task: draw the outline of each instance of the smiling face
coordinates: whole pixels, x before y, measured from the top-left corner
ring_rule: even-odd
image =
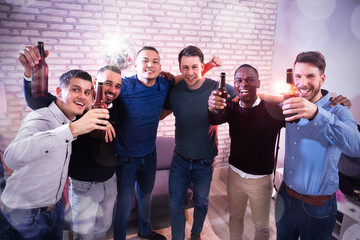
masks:
[[[142,50],[142,51],[138,53],[135,64],[134,65],[137,71],[137,75],[139,80],[145,83],[149,81],[155,80],[157,78],[161,71],[160,57],[158,53],[156,51],[150,50]]]
[[[253,69],[249,67],[240,67],[236,72],[234,78],[234,86],[236,94],[238,95],[241,101],[243,107],[250,107],[253,105],[257,98],[257,90],[260,86],[260,80],[258,80],[258,76],[254,69]]]
[[[197,89],[201,87],[205,79],[202,75],[202,71],[204,67],[204,62],[203,64],[198,56],[182,56],[180,62],[180,71],[189,89],[193,89],[191,90]]]
[[[108,106],[114,99],[115,99],[119,96],[121,89],[122,78],[120,74],[110,70],[106,70],[97,74],[96,82],[104,82],[103,86],[105,95],[105,101]]]
[[[325,81],[325,74],[321,74],[320,70],[314,64],[297,62],[294,66],[294,81],[295,87],[299,90],[300,96],[304,98],[313,103],[317,102],[322,96],[321,91],[321,87]]]
[[[67,85],[61,89],[59,86],[56,90],[58,98],[62,101],[57,101],[58,106],[66,116],[69,120],[73,120],[77,115],[82,115],[86,108],[89,102],[92,102],[92,96],[91,92],[92,88],[92,84],[91,81],[78,78],[71,78]]]

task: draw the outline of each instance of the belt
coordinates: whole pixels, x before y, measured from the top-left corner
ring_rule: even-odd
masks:
[[[34,214],[38,214],[51,211],[51,210],[55,208],[56,204],[54,204],[50,206],[37,208],[29,209],[17,209],[9,208],[3,204],[1,205],[1,209],[4,213],[5,212],[12,214],[22,214],[27,215]]]
[[[331,195],[316,196],[312,195],[306,195],[300,194],[295,191],[291,189],[283,182],[282,185],[286,190],[289,195],[293,197],[303,201],[306,203],[316,206],[320,207],[323,206],[325,201],[328,201],[332,199],[335,195],[335,193],[334,193]]]
[[[195,159],[184,156],[176,152],[174,153],[181,157],[187,160],[188,161],[200,161],[205,159],[206,158]]]

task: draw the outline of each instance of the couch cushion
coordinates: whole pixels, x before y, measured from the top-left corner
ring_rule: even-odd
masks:
[[[157,159],[157,169],[159,170],[166,169],[170,169],[171,164],[172,160],[173,152],[175,145],[175,141],[174,137],[157,137],[156,143]]]

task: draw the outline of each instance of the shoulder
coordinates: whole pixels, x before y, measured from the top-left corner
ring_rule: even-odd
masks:
[[[208,88],[212,88],[214,90],[218,88],[219,86],[219,82],[209,78],[205,78],[204,85],[205,86]]]

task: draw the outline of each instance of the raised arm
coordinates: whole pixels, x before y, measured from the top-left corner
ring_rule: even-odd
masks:
[[[49,93],[45,97],[39,98],[33,98],[31,91],[31,68],[37,64],[41,58],[38,48],[35,46],[26,46],[24,50],[19,54],[18,59],[24,69],[23,90],[25,99],[28,106],[33,110],[49,106],[52,101],[56,100],[56,97]],[[45,50],[45,57],[49,56],[49,51]]]
[[[207,63],[206,63],[202,72],[203,77],[208,71],[209,71],[213,68],[215,67],[219,67],[222,66],[222,59],[220,57],[216,56],[215,56]]]

